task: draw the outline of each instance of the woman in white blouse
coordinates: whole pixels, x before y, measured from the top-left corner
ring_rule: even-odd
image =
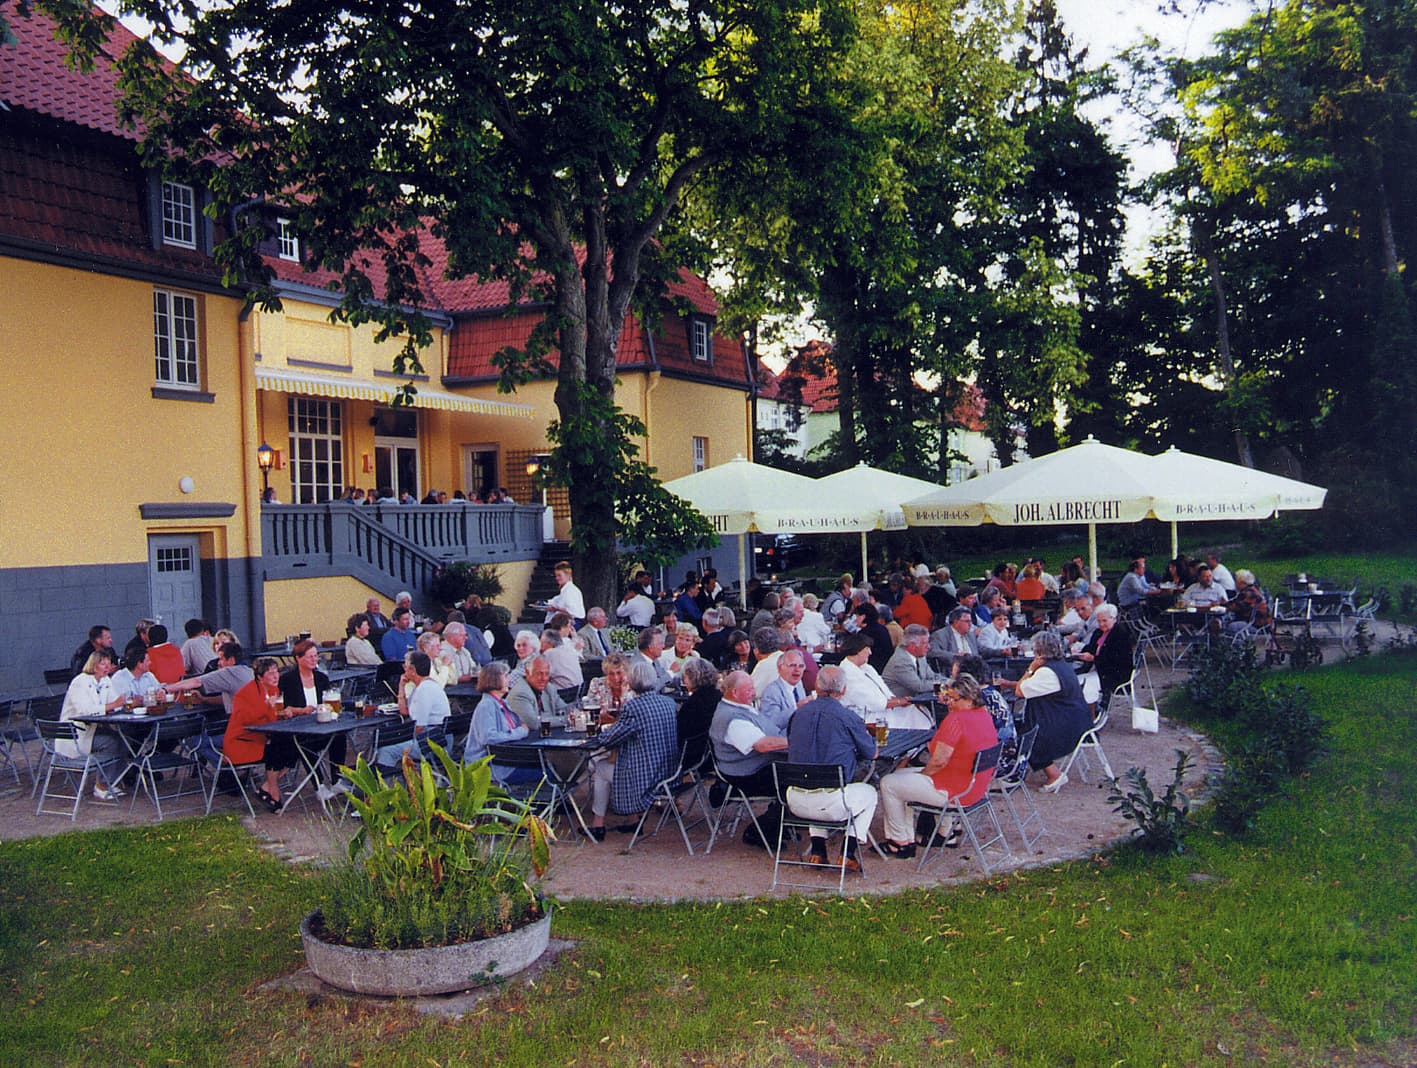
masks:
[[[869,723],[884,718],[890,728],[905,729],[927,728],[935,726],[930,717],[907,698],[894,696],[878,672],[869,663],[871,648],[870,640],[865,635],[854,634],[845,636],[842,643],[843,660],[840,665],[847,689],[840,699],[842,704],[854,711]]]
[[[124,705],[124,696],[115,692],[109,677],[115,668],[111,650],[94,651],[85,663],[83,671],[72,680],[66,693],[59,718],[66,721],[80,716],[101,715]],[[118,757],[122,752],[122,743],[115,735],[100,734],[95,724],[78,724],[76,741],[58,740],[55,747],[60,756],[78,758],[90,754],[99,758]],[[95,781],[94,796],[100,800],[113,800],[124,794],[116,785],[109,786],[100,773]]]

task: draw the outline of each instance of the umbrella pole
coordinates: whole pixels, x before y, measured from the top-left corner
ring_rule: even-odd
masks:
[[[740,578],[739,582],[740,592],[740,608],[746,610],[748,604],[747,593],[747,586],[748,576],[746,568],[746,532],[738,535],[738,551]]]
[[[1097,582],[1098,568],[1098,562],[1096,532],[1096,527],[1095,523],[1088,523],[1088,541],[1090,565],[1090,581]]]
[[[1178,528],[1177,521],[1173,520],[1171,523],[1171,558],[1174,559],[1179,556]]]
[[[861,543],[861,582],[859,585],[864,586],[868,579],[868,555],[867,532],[863,530],[860,535]]]

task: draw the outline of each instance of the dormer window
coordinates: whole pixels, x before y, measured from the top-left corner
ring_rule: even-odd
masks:
[[[192,186],[179,183],[163,181],[161,192],[162,218],[162,243],[192,249],[197,248],[196,197]]]
[[[697,362],[707,363],[711,362],[712,347],[712,332],[709,320],[700,318],[692,318],[689,325],[690,333],[690,347],[692,358]]]
[[[277,220],[278,228],[277,242],[278,246],[278,255],[280,259],[295,262],[299,262],[299,240],[294,233],[289,219],[281,218]]]

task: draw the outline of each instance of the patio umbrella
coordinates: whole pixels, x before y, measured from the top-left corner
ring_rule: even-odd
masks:
[[[907,526],[901,503],[943,488],[934,483],[871,467],[864,464],[817,479],[818,492],[826,499],[853,503],[860,511],[861,571],[863,578],[868,574],[867,532],[874,529],[891,530],[903,529]]]
[[[773,534],[854,531],[861,529],[861,510],[844,501],[831,502],[814,479],[748,461],[740,455],[725,463],[664,483],[664,488],[704,514],[718,534],[739,536],[740,593],[746,600],[746,543],[742,536],[752,532]]]
[[[1088,525],[1091,573],[1097,574],[1096,523],[1133,523],[1150,516],[1154,504],[1150,456],[1103,444],[1090,436],[1081,444],[985,474],[905,502],[903,509],[908,524],[928,526],[974,526],[989,522],[1004,525]]]
[[[1180,451],[1174,447],[1150,459],[1155,472],[1153,486],[1157,498],[1152,510],[1157,519],[1170,522],[1172,534],[1172,558],[1179,553],[1177,524],[1181,521],[1216,521],[1242,519],[1266,519],[1280,511],[1320,509],[1323,505],[1327,490],[1321,487],[1231,463]]]

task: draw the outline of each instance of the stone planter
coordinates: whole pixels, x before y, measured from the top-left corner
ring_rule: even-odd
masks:
[[[318,909],[305,917],[300,928],[308,965],[317,978],[334,987],[356,993],[386,996],[421,996],[457,992],[517,973],[538,959],[549,945],[550,911],[538,921],[508,933],[480,941],[442,947],[401,950],[376,950],[356,948],[324,942],[312,930],[320,914]]]

